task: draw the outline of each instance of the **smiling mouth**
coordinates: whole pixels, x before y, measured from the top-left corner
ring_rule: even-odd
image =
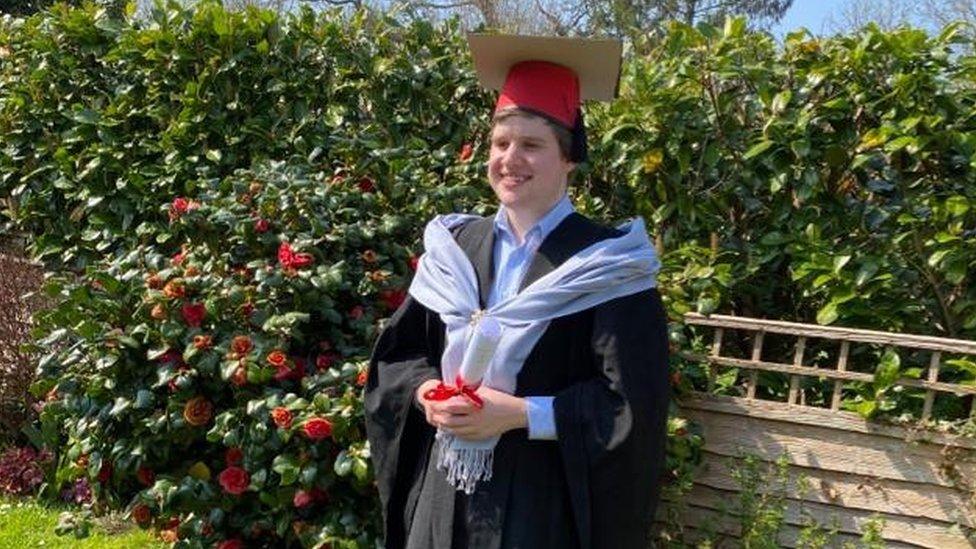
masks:
[[[510,184],[520,184],[530,180],[533,176],[524,176],[502,175],[502,182]]]

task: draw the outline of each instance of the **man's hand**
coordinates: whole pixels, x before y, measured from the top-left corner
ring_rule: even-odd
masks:
[[[524,399],[483,386],[475,392],[483,399],[484,405],[480,410],[465,396],[455,396],[445,401],[433,401],[422,398],[425,392],[437,386],[440,381],[432,380],[423,383],[417,390],[417,398],[425,410],[427,422],[435,427],[466,440],[482,440],[500,435],[509,430],[527,427],[526,405]]]

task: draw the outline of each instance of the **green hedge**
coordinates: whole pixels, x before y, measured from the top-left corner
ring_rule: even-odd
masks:
[[[48,491],[86,477],[98,498],[193,545],[242,538],[252,543],[354,546],[372,545],[377,526],[356,381],[378,327],[408,283],[423,223],[437,211],[491,212],[493,200],[483,178],[490,96],[477,87],[458,27],[396,22],[379,14],[300,11],[283,19],[267,11],[228,12],[213,2],[194,7],[161,6],[145,21],[114,19],[96,7],[54,9],[24,20],[0,19],[0,190],[5,228],[31,234],[33,254],[49,266],[48,293],[58,304],[40,318],[41,377],[35,391],[48,399],[41,418],[43,436],[60,450]],[[952,53],[953,28],[934,38],[912,29],[883,32],[874,28],[825,41],[792,34],[783,46],[731,19],[724,28],[673,26],[646,57],[627,59],[618,102],[587,108],[593,162],[581,169],[571,190],[581,212],[609,221],[638,213],[646,217],[664,254],[661,284],[673,321],[693,310],[976,338],[976,292],[968,276],[976,264],[974,57]],[[889,391],[892,375],[922,376],[916,360],[867,351],[851,364],[884,371],[874,384],[854,385],[844,405],[866,415],[911,413],[921,408],[921,395]],[[701,438],[674,419],[668,469],[684,485]],[[976,363],[958,359],[946,366],[946,379],[976,382]],[[966,416],[961,402],[939,399],[936,412],[944,420]],[[701,383],[698,366],[679,364],[678,386]],[[808,384],[808,402],[829,399],[829,386]],[[675,345],[701,343],[675,323]],[[786,386],[770,378],[762,390],[774,396]],[[474,144],[474,158],[459,155],[464,143]],[[722,386],[733,393],[738,383],[733,375]]]
[[[804,33],[789,34],[781,47],[768,36],[746,31],[742,20],[729,20],[723,30],[674,26],[648,57],[628,63],[620,100],[593,116],[603,146],[591,185],[607,194],[611,210],[642,213],[663,243],[666,274],[661,282],[673,314],[690,310],[976,339],[976,108],[976,56],[960,54],[958,27],[948,27],[936,38],[913,28],[884,32],[871,25],[854,35],[819,41]],[[923,393],[890,391],[894,377],[921,377],[929,356],[888,357],[879,349],[858,349],[851,363],[855,369],[887,371],[872,384],[852,384],[843,405],[866,416],[920,412]],[[969,383],[976,381],[976,362],[952,356],[941,379]],[[937,401],[938,418],[965,419],[969,403],[949,398]],[[807,403],[828,403],[832,384],[809,379],[805,386]],[[814,363],[833,367],[838,349],[823,345],[811,348]],[[768,375],[765,392],[782,397],[788,388],[785,380]],[[735,376],[725,380],[735,394]]]

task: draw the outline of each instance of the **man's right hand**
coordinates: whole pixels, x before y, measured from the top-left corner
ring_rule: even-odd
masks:
[[[416,401],[424,408],[426,421],[435,428],[441,428],[443,423],[449,418],[453,416],[466,415],[478,411],[478,408],[471,403],[466,397],[460,396],[455,396],[443,401],[427,400],[423,395],[428,391],[435,388],[441,383],[440,380],[428,380],[421,384],[418,388],[415,394]]]

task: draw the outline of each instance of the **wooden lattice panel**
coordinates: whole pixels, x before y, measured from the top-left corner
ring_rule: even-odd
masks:
[[[709,354],[682,353],[684,357],[708,364],[711,389],[719,368],[742,368],[746,385],[741,398],[698,393],[678,399],[682,414],[700,426],[705,442],[702,465],[696,473],[694,487],[678,502],[664,502],[657,520],[662,521],[671,513],[684,528],[685,542],[708,535],[722,547],[739,547],[741,533],[734,507],[740,488],[732,472],[743,465],[743,456],[755,456],[770,465],[784,455],[788,460],[789,486],[779,544],[786,547],[797,546],[803,526],[811,519],[828,528],[836,528],[832,546],[857,542],[869,521],[879,518],[885,523],[882,534],[888,547],[964,548],[976,546],[976,508],[972,494],[976,483],[976,440],[932,431],[878,423],[839,408],[844,383],[873,381],[871,374],[849,370],[849,359],[855,345],[870,344],[931,352],[923,379],[902,378],[896,384],[924,391],[923,419],[930,419],[936,394],[945,393],[967,398],[976,393],[976,387],[938,381],[944,355],[976,355],[976,342],[716,315],[708,317],[692,314],[686,316],[686,324],[715,328]],[[833,389],[828,407],[803,406],[800,380],[806,377],[826,378]],[[760,372],[777,372],[788,377],[786,402],[759,399],[757,390]],[[810,343],[815,337],[836,344],[835,368],[805,366]],[[792,352],[779,361],[763,358],[763,347],[769,333],[793,338]],[[725,356],[722,348],[731,330],[748,331],[751,341],[744,358]],[[795,489],[801,478],[806,490]]]

